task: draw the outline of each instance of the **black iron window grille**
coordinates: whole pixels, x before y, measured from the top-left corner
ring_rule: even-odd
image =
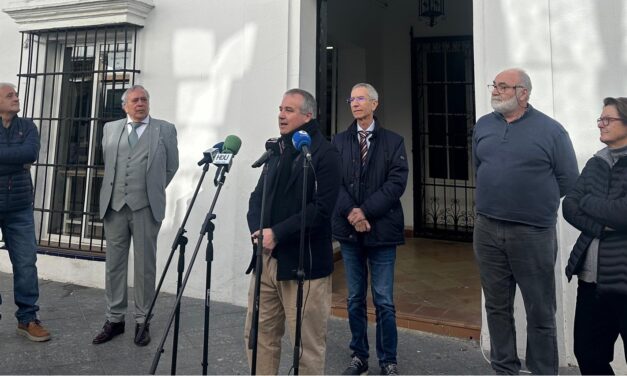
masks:
[[[23,32],[18,87],[22,101],[22,116],[32,118],[38,126],[41,142],[40,154],[33,171],[36,235],[40,249],[50,252],[95,258],[103,258],[106,247],[102,222],[99,216],[99,194],[104,170],[101,141],[104,123],[126,116],[121,107],[121,96],[125,89],[133,84],[139,71],[136,67],[136,43],[139,26],[123,24],[97,27]]]
[[[415,215],[415,231],[417,235],[451,238],[471,239],[474,226],[474,172],[471,155],[471,135],[475,120],[474,101],[473,47],[471,37],[442,37],[440,38],[415,38],[412,44],[414,107],[415,118],[414,129],[414,145],[419,145],[419,149],[414,153]]]

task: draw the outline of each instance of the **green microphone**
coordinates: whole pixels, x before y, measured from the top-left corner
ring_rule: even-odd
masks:
[[[225,174],[230,171],[232,164],[234,155],[238,153],[242,143],[241,139],[237,136],[233,135],[228,135],[225,139],[223,147],[221,153],[217,154],[212,163],[218,167],[216,173],[214,180],[214,185],[217,186],[219,184],[224,182]]]
[[[225,139],[222,151],[222,153],[227,154],[231,154],[235,155],[238,153],[242,143],[241,139],[237,136],[233,135],[228,135]]]

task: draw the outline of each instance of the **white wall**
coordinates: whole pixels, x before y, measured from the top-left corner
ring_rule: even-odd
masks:
[[[171,121],[177,125],[180,156],[180,169],[167,190],[167,207],[158,242],[158,273],[164,267],[172,243],[202,171],[195,163],[203,156],[201,152],[231,134],[241,136],[242,147],[227,178],[214,211],[217,215],[214,242],[211,299],[245,305],[249,279],[244,272],[250,260],[252,249],[245,216],[248,209],[248,198],[258,179],[260,171],[249,167],[264,150],[264,140],[278,134],[277,123],[278,108],[283,92],[292,86],[301,85],[310,90],[315,89],[315,63],[302,62],[301,58],[310,60],[310,54],[301,54],[301,44],[308,48],[315,43],[315,0],[239,0],[219,1],[187,0],[183,3],[173,0],[155,0],[155,6],[139,33],[137,65],[141,71],[137,81],[151,92],[151,116]],[[98,287],[104,287],[104,263],[40,255],[38,265],[40,277]],[[4,13],[0,13],[0,32],[3,37],[0,70],[1,81],[12,80],[18,70],[21,37],[13,21]],[[206,178],[187,226],[189,241],[186,252],[188,263],[197,242],[199,230],[216,191],[212,184],[214,172],[213,167]],[[205,242],[202,243],[185,295],[200,297],[205,296]],[[174,292],[176,282],[176,257],[164,286],[165,291]],[[8,272],[12,269],[4,251],[0,256],[0,270]],[[7,6],[8,0],[0,0],[0,9]],[[132,285],[132,267],[128,279]]]
[[[16,76],[19,69],[21,46],[21,35],[18,31],[17,25],[13,21],[6,13],[0,11],[0,35],[3,35],[0,51],[0,82],[10,82],[17,85],[17,78]],[[0,9],[6,8],[9,4],[9,0],[0,0]]]
[[[627,63],[627,24],[623,21],[627,16],[627,3],[619,0],[605,1],[583,0],[575,2],[564,0],[534,0],[522,2],[511,0],[476,0],[473,5],[474,21],[476,94],[477,117],[490,111],[489,97],[480,83],[489,83],[501,69],[516,66],[526,69],[530,75],[533,83],[531,102],[536,108],[557,119],[569,131],[581,169],[593,152],[605,146],[598,141],[598,132],[595,120],[600,114],[603,97],[608,96],[624,96],[627,88],[627,81],[622,73]],[[558,227],[559,255],[556,268],[558,299],[558,335],[561,365],[577,364],[573,354],[573,321],[576,298],[576,278],[568,284],[564,276],[564,268],[578,232],[563,220],[560,213]],[[516,312],[519,351],[524,357],[525,331],[524,309],[521,301],[517,301]],[[617,373],[627,373],[622,345],[619,339],[614,363]],[[486,339],[489,334],[484,318],[483,333]]]

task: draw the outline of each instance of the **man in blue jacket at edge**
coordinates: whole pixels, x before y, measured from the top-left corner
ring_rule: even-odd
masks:
[[[408,166],[403,137],[382,127],[381,123],[373,116],[378,104],[378,93],[372,85],[360,82],[353,87],[348,102],[355,120],[346,131],[337,134],[332,141],[340,153],[342,162],[342,182],[332,223],[334,238],[340,242],[342,256],[345,268],[348,288],[347,310],[352,337],[350,345],[352,359],[344,374],[364,374],[368,369],[369,349],[367,335],[367,297],[368,270],[370,273],[372,294],[376,312],[376,350],[382,374],[397,374],[397,335],[395,311],[393,296],[394,272],[397,246],[404,243],[404,219],[400,199],[406,187],[408,175]]]
[[[18,321],[17,334],[27,337],[30,341],[41,342],[50,340],[50,334],[41,324],[37,317],[39,292],[36,262],[36,243],[33,212],[33,188],[30,171],[31,164],[37,159],[39,151],[39,138],[37,128],[31,120],[18,117],[20,106],[19,98],[14,85],[7,83],[0,83],[0,116],[2,120],[0,131],[0,226],[13,268],[14,290],[14,299],[18,309],[15,315]]]
[[[555,314],[556,310],[555,265],[558,250],[555,226],[560,199],[572,189],[579,174],[575,153],[567,131],[560,123],[534,108],[528,103],[532,87],[530,78],[523,70],[515,68],[500,72],[489,87],[494,111],[480,118],[475,125],[473,137],[473,153],[476,177],[476,190],[475,194],[476,216],[473,238],[474,253],[478,263],[490,336],[492,369],[498,374],[518,374],[522,365],[517,355],[514,316],[514,300],[517,284],[521,291],[525,307],[527,323],[526,367],[534,374],[557,374],[559,364]]]

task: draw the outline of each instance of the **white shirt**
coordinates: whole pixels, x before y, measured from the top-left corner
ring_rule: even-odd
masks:
[[[370,147],[370,140],[372,136],[372,132],[374,131],[375,127],[375,123],[374,118],[373,120],[369,127],[367,129],[364,130],[369,132],[370,132],[367,137],[366,140],[369,149]],[[364,129],[362,129],[358,123],[356,124],[358,133],[357,134],[358,142],[360,142],[360,138],[359,131],[363,131]]]
[[[142,125],[137,128],[136,131],[138,138],[139,139],[145,130],[148,125],[150,120],[150,116],[148,116],[141,121]],[[132,131],[133,127],[133,120],[129,117],[127,115],[127,132],[129,135]]]

